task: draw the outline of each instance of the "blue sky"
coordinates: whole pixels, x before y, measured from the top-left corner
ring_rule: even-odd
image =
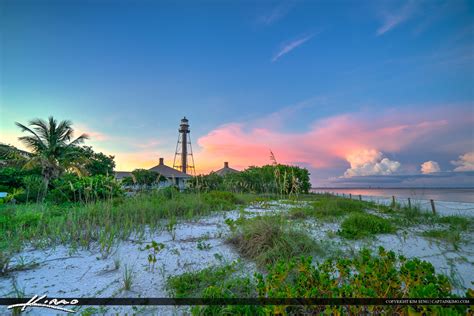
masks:
[[[268,162],[270,148],[281,162],[303,165],[311,170],[313,183],[323,185],[360,176],[415,175],[421,173],[420,164],[434,160],[442,172],[470,171],[473,142],[474,16],[473,1],[326,1],[255,2],[245,1],[4,1],[0,2],[1,60],[0,141],[17,145],[18,130],[13,122],[52,115],[60,119],[72,119],[79,132],[89,132],[94,148],[115,155],[120,170],[154,166],[159,155],[172,160],[179,121],[184,114],[190,119],[197,168],[203,172],[220,168],[222,161],[228,161],[239,169]],[[378,122],[394,128],[388,133]],[[385,158],[389,160],[386,164],[376,165]],[[369,135],[380,135],[367,141]]]

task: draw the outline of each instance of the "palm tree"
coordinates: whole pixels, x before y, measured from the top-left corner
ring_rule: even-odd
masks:
[[[78,173],[83,173],[84,158],[78,155],[77,145],[82,144],[89,136],[84,133],[72,141],[74,131],[72,127],[72,122],[68,120],[58,122],[53,117],[49,117],[48,121],[40,119],[32,119],[27,126],[17,122],[16,125],[23,131],[30,135],[19,137],[19,140],[25,144],[31,151],[31,155],[25,165],[26,168],[40,165],[46,188],[51,179],[58,178],[66,169]]]

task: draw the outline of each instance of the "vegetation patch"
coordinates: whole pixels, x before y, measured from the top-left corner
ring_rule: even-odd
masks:
[[[453,216],[442,216],[436,217],[434,218],[436,223],[441,224],[447,224],[449,225],[451,229],[456,230],[465,231],[472,230],[474,227],[474,222],[472,218],[464,216],[465,217],[461,216],[451,215]]]
[[[7,204],[0,205],[0,254],[2,270],[6,270],[7,263],[10,252],[19,250],[25,242],[32,241],[36,246],[66,243],[87,248],[93,242],[99,243],[104,252],[108,253],[116,239],[126,239],[134,232],[139,232],[147,226],[153,229],[161,227],[164,218],[173,221],[180,218],[191,218],[197,216],[207,215],[214,211],[229,210],[235,208],[233,201],[240,202],[238,198],[231,193],[219,194],[206,193],[198,194],[174,192],[170,195],[170,189],[140,194],[130,198],[113,199],[84,204],[65,204],[57,205],[44,203],[40,204],[17,205]]]
[[[449,229],[432,229],[434,230],[429,230],[422,233],[422,236],[432,239],[434,239],[442,241],[449,243],[453,245],[455,249],[458,249],[459,244],[462,240],[462,237],[460,232],[455,230]]]
[[[390,220],[379,217],[374,215],[362,213],[356,213],[348,216],[341,224],[341,229],[339,233],[342,237],[349,239],[358,239],[369,236],[377,234],[392,233],[396,231],[395,227],[391,224]]]
[[[305,197],[310,202],[308,206],[298,206],[289,210],[289,218],[305,218],[312,217],[324,220],[332,221],[352,213],[360,213],[369,208],[373,208],[373,203],[364,201],[354,200],[327,195],[314,195]]]
[[[437,274],[431,263],[415,258],[409,260],[402,256],[397,256],[394,252],[379,248],[377,255],[365,249],[352,258],[328,259],[314,266],[312,257],[304,257],[287,261],[279,261],[270,266],[267,275],[257,273],[253,278],[235,276],[233,266],[213,267],[168,279],[168,287],[172,297],[190,297],[221,298],[244,297],[277,298],[287,297],[292,298],[335,298],[354,297],[377,298],[381,297],[400,298],[457,298],[452,292],[452,286],[446,276]],[[341,306],[205,306],[192,308],[192,314],[200,315],[244,314],[248,311],[256,315],[315,314],[353,315],[366,314],[406,315],[410,314],[423,315],[435,314],[452,315],[464,315],[469,311],[467,306],[354,306],[345,305]],[[466,296],[470,297],[469,290]]]
[[[178,298],[187,298],[191,297],[206,298],[237,298],[256,297],[257,293],[254,281],[248,277],[239,277],[235,275],[241,264],[238,262],[234,262],[223,266],[212,266],[199,271],[187,272],[180,275],[168,278],[167,283],[167,289],[171,297]],[[236,305],[238,306],[197,306],[190,309],[194,315],[219,315],[231,313],[238,315],[253,315],[260,310],[260,307],[254,306]]]
[[[287,221],[279,217],[273,216],[263,216],[245,220],[240,222],[240,229],[227,241],[233,245],[242,256],[256,261],[258,265],[262,266],[273,263],[280,259],[288,260],[294,257],[316,253],[320,254],[324,253],[323,248],[315,241],[302,231],[290,228]]]

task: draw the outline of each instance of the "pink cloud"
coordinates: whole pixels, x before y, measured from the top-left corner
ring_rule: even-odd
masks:
[[[355,154],[369,150],[386,153],[397,153],[418,142],[427,143],[436,143],[436,136],[452,130],[454,126],[467,122],[465,113],[452,114],[447,108],[439,110],[434,110],[430,113],[386,112],[378,115],[362,113],[340,115],[316,121],[305,132],[293,133],[283,132],[278,128],[257,128],[252,123],[232,123],[220,126],[199,139],[200,150],[196,152],[196,158],[199,171],[204,172],[216,169],[225,161],[230,161],[232,165],[238,168],[244,168],[250,165],[261,165],[270,163],[269,154],[271,149],[279,162],[310,165],[315,168],[323,168],[349,166],[351,160],[356,161]],[[263,124],[259,126],[272,126]]]
[[[76,124],[77,125],[73,126],[74,129],[74,133],[75,137],[76,137],[84,133],[88,135],[90,140],[93,141],[97,142],[101,142],[110,140],[110,136],[98,131],[94,130],[87,126],[86,125]]]

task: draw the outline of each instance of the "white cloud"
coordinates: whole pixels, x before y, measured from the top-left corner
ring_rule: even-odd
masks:
[[[401,164],[397,161],[393,161],[387,158],[383,158],[383,154],[375,149],[369,150],[361,150],[357,152],[351,154],[346,157],[347,161],[350,163],[351,167],[344,172],[344,177],[348,178],[356,176],[386,175],[390,175],[396,172],[399,168]]]
[[[382,35],[387,32],[394,28],[398,25],[407,20],[415,13],[416,9],[416,2],[410,0],[396,12],[390,11],[392,12],[385,12],[381,14],[383,18],[383,25],[378,28],[377,33],[378,36]]]
[[[266,25],[270,25],[276,22],[284,17],[289,13],[293,6],[293,3],[284,2],[277,5],[273,7],[270,11],[263,15],[258,19],[260,23],[262,23]]]
[[[315,35],[311,34],[298,39],[283,45],[282,46],[282,47],[276,55],[272,58],[272,62],[276,62],[279,58],[285,55],[309,40]]]
[[[459,159],[455,161],[451,161],[452,165],[458,166],[453,170],[457,172],[466,171],[474,171],[474,151],[472,151],[459,156]]]
[[[422,164],[421,165],[421,173],[426,174],[434,173],[436,172],[440,172],[440,168],[438,163],[434,161],[427,161]]]

